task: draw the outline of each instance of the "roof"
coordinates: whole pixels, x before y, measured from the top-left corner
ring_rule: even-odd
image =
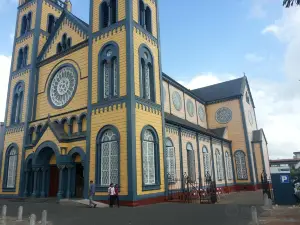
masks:
[[[218,136],[223,138],[224,136],[225,130],[226,132],[226,127],[221,127],[223,128],[209,129],[209,130]]]
[[[269,160],[270,163],[287,163],[285,164],[291,163],[295,163],[300,162],[300,159],[277,159],[275,160]]]
[[[268,143],[264,133],[263,129],[259,129],[261,130],[254,130],[253,133],[252,138],[252,142],[261,142],[263,141],[263,137],[268,145]]]
[[[210,102],[224,99],[243,95],[244,86],[246,78],[245,75],[244,77],[232,80],[217,84],[208,86],[205,87],[192,90],[192,92],[200,98],[207,102]]]
[[[219,136],[215,134],[215,133],[210,130],[204,128],[200,126],[183,119],[176,116],[172,115],[168,113],[165,113],[165,119],[167,123],[170,123],[176,125],[180,125],[185,128],[188,129],[193,130],[199,132],[203,134],[209,135],[215,138],[223,140],[228,142],[232,142],[231,141],[223,138],[223,136]]]

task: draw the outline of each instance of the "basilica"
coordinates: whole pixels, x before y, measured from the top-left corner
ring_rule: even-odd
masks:
[[[120,186],[120,200],[123,205],[134,206],[164,201],[169,187],[182,179],[185,174],[198,186],[203,186],[204,177],[209,174],[220,189],[228,191],[248,191],[260,188],[260,174],[264,171],[269,174],[268,144],[263,129],[259,128],[255,112],[255,105],[246,75],[234,80],[193,90],[187,89],[162,71],[158,4],[158,0],[90,0],[89,23],[84,22],[72,13],[72,4],[70,0],[19,0],[5,117],[5,121],[0,127],[1,141],[0,198],[88,198],[89,181],[94,181],[96,188],[95,200],[107,201],[107,189],[111,182]]]

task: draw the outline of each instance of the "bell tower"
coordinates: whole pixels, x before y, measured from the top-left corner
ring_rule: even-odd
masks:
[[[89,122],[90,129],[87,135],[89,139],[87,143],[90,149],[90,173],[89,180],[96,180],[96,187],[100,186],[97,191],[107,192],[107,188],[101,190],[102,175],[106,175],[99,170],[98,161],[93,159],[100,147],[94,145],[93,140],[100,135],[99,130],[111,127],[118,132],[120,139],[120,155],[119,180],[111,183],[118,182],[122,188],[120,194],[121,201],[125,201],[132,205],[146,198],[163,196],[165,191],[164,162],[164,122],[162,94],[162,78],[160,58],[160,51],[157,0],[91,0],[90,9],[90,45],[89,66],[90,70],[89,85]],[[148,151],[152,156],[150,161],[145,160]]]

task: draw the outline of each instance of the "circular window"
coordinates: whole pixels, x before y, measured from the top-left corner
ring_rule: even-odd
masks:
[[[55,73],[51,79],[49,88],[48,89],[48,98],[51,104],[56,108],[61,108],[67,105],[74,95],[77,87],[77,73],[74,67],[70,66],[66,66],[61,68]]]
[[[193,102],[189,99],[187,101],[187,110],[190,117],[193,117],[194,115],[194,106]]]
[[[203,122],[205,122],[205,114],[204,110],[202,106],[199,106],[198,109],[198,113],[199,119]]]
[[[172,94],[172,99],[174,106],[177,111],[180,111],[182,108],[182,100],[180,94],[176,91],[175,90]]]
[[[250,112],[249,110],[248,115],[249,122],[252,126],[253,122],[253,117],[251,111]]]
[[[232,112],[229,108],[225,107],[221,107],[223,108],[218,109],[216,113],[216,118],[217,122],[222,123],[220,124],[225,124],[231,121],[232,117]]]

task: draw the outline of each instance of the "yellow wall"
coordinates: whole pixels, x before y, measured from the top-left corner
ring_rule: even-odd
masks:
[[[157,21],[156,14],[157,16],[156,10],[156,6],[155,1],[151,0],[144,0],[144,4],[149,6],[152,12],[152,33],[155,38],[157,38]],[[133,18],[135,22],[139,23],[139,0],[133,0]]]
[[[119,64],[120,78],[119,82],[120,86],[120,96],[125,96],[126,94],[126,73],[127,75],[126,67],[127,69],[126,60],[126,33],[125,26],[123,26],[123,27],[115,29],[114,31],[106,35],[102,35],[101,37],[96,40],[95,38],[93,41],[93,48],[92,55],[93,53],[92,66],[92,75],[93,73],[92,80],[93,80],[92,85],[92,103],[97,103],[98,99],[98,92],[104,90],[101,90],[98,86],[98,76],[99,71],[98,66],[99,60],[98,56],[100,51],[104,45],[108,42],[112,41],[117,43],[119,47]]]
[[[27,103],[28,86],[29,72],[29,71],[24,72],[26,73],[22,73],[22,75],[15,78],[11,80],[11,86],[9,96],[8,107],[6,125],[9,126],[11,122],[12,104],[13,100],[13,96],[15,85],[20,81],[24,81],[25,87],[24,85],[24,90],[22,114],[21,122],[24,122],[25,120],[26,111]]]
[[[162,128],[162,124],[161,113],[157,114],[152,113],[147,111],[147,109],[143,109],[136,106],[136,156],[137,178],[137,193],[138,195],[142,195],[156,193],[164,191],[164,164],[163,160],[164,158],[163,151]],[[160,169],[160,190],[146,191],[142,191],[143,182],[142,179],[143,168],[142,167],[141,134],[143,128],[148,125],[149,125],[153,127],[156,131],[159,138],[159,147]],[[147,120],[144,119],[147,118]]]
[[[246,163],[248,170],[248,180],[237,180],[238,184],[239,182],[243,183],[249,181],[250,181],[250,174],[248,164],[248,158],[246,146],[246,140],[244,134],[242,118],[239,100],[230,100],[232,101],[228,101],[210,105],[207,106],[207,113],[208,127],[211,129],[223,127],[227,127],[228,129],[228,136],[229,140],[232,140],[232,146],[233,156],[236,150],[243,150],[246,155]],[[222,107],[228,107],[232,112],[232,119],[229,123],[225,124],[220,124],[216,121],[215,116],[217,110]],[[235,165],[234,166],[236,169]]]
[[[30,12],[31,12],[31,27],[29,28],[34,29],[35,25],[36,17],[36,5],[37,7],[36,3],[34,4],[30,4],[20,10],[20,12],[19,16],[17,20],[18,20],[18,24],[17,35],[16,37],[19,37],[21,33],[22,19],[22,17]]]
[[[111,109],[105,108],[104,112],[101,110],[99,113],[97,109],[95,113],[97,114],[93,113],[91,119],[91,135],[90,158],[90,180],[95,180],[96,156],[96,144],[97,136],[99,132],[104,126],[109,125],[115,126],[118,130],[120,135],[120,182],[121,191],[120,189],[120,195],[128,195],[128,174],[127,170],[128,166],[127,161],[127,114],[125,104],[124,102],[121,109],[121,104],[118,104],[118,110],[116,105],[113,106],[113,110]],[[105,193],[95,193],[98,195],[108,195]],[[98,169],[100,170],[100,166]]]
[[[20,177],[21,161],[22,155],[23,141],[24,131],[19,131],[21,132],[17,132],[8,134],[5,135],[5,141],[3,151],[2,164],[2,168],[1,175],[2,179],[0,179],[0,194],[4,194],[8,192],[3,192],[2,188],[3,186],[4,168],[5,164],[6,152],[8,147],[13,143],[17,144],[19,149],[18,150],[18,159],[16,181],[16,189],[15,187],[16,192],[9,194],[18,194],[19,189]]]
[[[148,40],[146,40],[146,38],[142,33],[136,32],[136,27],[133,34],[134,44],[134,69],[135,79],[134,77],[135,85],[135,94],[136,96],[140,96],[140,70],[139,49],[141,45],[141,44],[145,44],[150,50],[152,53],[153,58],[154,62],[153,61],[155,80],[156,101],[157,105],[161,103],[160,91],[160,82],[159,63],[158,50],[158,46]]]
[[[80,109],[87,106],[87,96],[88,78],[87,80],[88,72],[88,46],[75,52],[63,57],[44,66],[40,68],[39,74],[38,95],[37,100],[36,119],[46,118],[49,114],[53,116],[54,115],[67,112],[73,110]],[[50,79],[57,68],[66,63],[72,64],[76,68],[78,75],[78,83],[76,91],[74,96],[67,106],[61,109],[54,109],[48,101],[47,93]]]
[[[43,34],[40,34],[39,42],[38,49],[38,55],[40,53],[44,46],[47,40],[47,36]]]
[[[48,46],[44,56],[43,55],[43,60],[51,57],[57,54],[57,44],[61,42],[62,42],[62,36],[65,34],[67,34],[67,38],[71,37],[72,41],[71,42],[71,46],[74,46],[87,39],[87,37],[88,36],[79,34],[81,31],[77,31],[74,29],[78,29],[76,25],[71,21],[69,19],[65,18],[57,31],[54,38],[49,46]],[[76,26],[76,28],[73,27]]]
[[[61,15],[62,11],[59,9],[52,6],[51,4],[47,3],[47,1],[43,1],[42,9],[41,22],[41,29],[45,31],[47,31],[48,19],[48,15],[51,14],[56,17],[57,20],[60,15]]]
[[[104,1],[102,0],[94,0],[93,3],[93,32],[95,32],[99,31],[100,13],[100,4]],[[120,21],[125,19],[126,15],[126,9],[125,3],[126,5],[126,0],[118,0],[118,7],[117,5],[118,13],[117,20]]]

